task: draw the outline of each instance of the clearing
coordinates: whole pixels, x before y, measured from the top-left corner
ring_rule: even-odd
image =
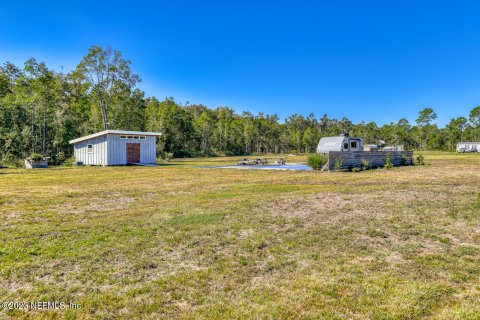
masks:
[[[189,159],[157,167],[86,167],[37,170],[0,169],[0,295],[3,301],[64,301],[81,305],[78,310],[36,311],[0,310],[0,317],[51,318],[156,319],[161,318],[232,318],[417,319],[421,318],[452,319],[480,319],[480,155],[460,155],[449,153],[425,153],[427,165],[353,173],[327,173],[296,171],[210,169],[197,167],[235,163],[238,158]]]

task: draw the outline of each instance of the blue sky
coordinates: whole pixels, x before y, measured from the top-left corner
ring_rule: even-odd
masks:
[[[322,115],[340,118],[346,116],[355,122],[372,120],[382,124],[404,117],[414,122],[420,108],[433,107],[438,115],[438,123],[444,125],[451,117],[467,116],[471,108],[480,104],[480,3],[458,1],[247,1],[69,1],[0,1],[0,63],[9,61],[19,65],[32,56],[57,70],[71,71],[86,53],[90,45],[112,46],[132,61],[132,68],[143,80],[139,86],[149,96],[161,98],[173,96],[179,102],[202,103],[211,107],[226,105],[238,111],[276,113],[283,117],[296,113]]]

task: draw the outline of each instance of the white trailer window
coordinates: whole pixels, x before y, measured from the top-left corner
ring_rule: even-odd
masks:
[[[93,145],[92,144],[88,144],[87,147],[87,153],[93,153]]]

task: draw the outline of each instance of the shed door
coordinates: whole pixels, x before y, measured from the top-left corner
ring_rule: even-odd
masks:
[[[127,159],[127,163],[139,163],[140,161],[140,144],[138,143],[127,143],[126,146]]]

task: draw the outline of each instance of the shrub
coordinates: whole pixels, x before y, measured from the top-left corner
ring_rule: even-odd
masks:
[[[32,153],[29,158],[30,159],[34,161],[39,161],[43,160],[44,157],[42,157],[44,156],[38,153]]]
[[[13,155],[9,154],[4,154],[0,160],[0,165],[18,167],[22,167],[23,165],[23,160],[16,158]]]
[[[361,163],[361,170],[366,171],[364,170],[368,170],[370,165],[368,161],[366,160],[362,160]]]
[[[59,164],[64,163],[67,159],[67,158],[64,152],[61,151],[57,153],[55,159],[55,163]]]
[[[421,166],[425,165],[424,158],[425,157],[421,154],[419,154],[416,158],[416,165],[420,165]]]
[[[392,169],[394,167],[391,160],[391,156],[390,153],[387,153],[384,168],[388,170]]]
[[[170,161],[173,157],[173,153],[167,152],[165,152],[163,158],[164,161],[166,162]]]
[[[313,154],[308,157],[308,165],[313,168],[311,169],[317,170],[321,170],[324,165],[328,162],[328,156],[325,154]]]
[[[362,170],[363,169],[356,167],[354,167],[350,170],[353,172],[361,172]]]
[[[340,157],[335,160],[334,169],[334,171],[340,171],[342,167],[343,163],[343,158]]]
[[[67,159],[63,162],[64,167],[65,166],[73,166],[73,165],[76,161],[74,157],[71,157]]]

